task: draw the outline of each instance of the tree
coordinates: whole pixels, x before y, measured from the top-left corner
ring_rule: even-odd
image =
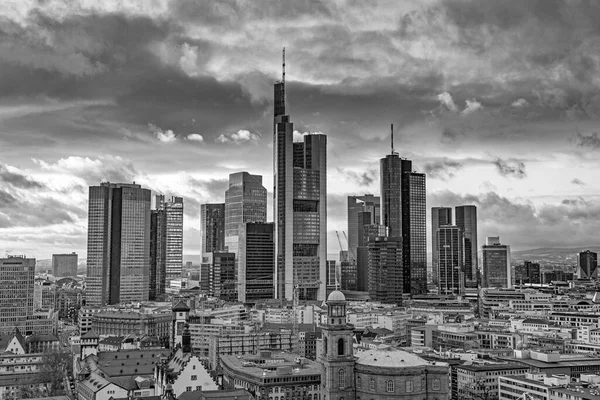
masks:
[[[73,370],[71,353],[60,348],[58,349],[52,349],[47,351],[42,354],[40,366],[40,377],[45,383],[45,385],[47,396],[55,396],[65,394],[64,382],[64,378],[72,375]]]

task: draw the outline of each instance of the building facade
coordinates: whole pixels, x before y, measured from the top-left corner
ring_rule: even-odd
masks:
[[[274,85],[274,132],[273,141],[274,201],[276,277],[276,297],[280,299],[292,299],[295,285],[297,285],[300,299],[315,300],[324,300],[326,291],[327,223],[327,192],[326,155],[327,137],[322,134],[314,134],[304,135],[302,142],[293,143],[293,124],[286,113],[285,94],[285,81],[283,79]]]
[[[275,260],[274,255],[274,227],[272,223],[248,222],[240,226],[239,232],[238,274],[237,272],[238,286],[238,296],[237,300],[241,302],[252,301],[263,299],[274,299],[274,287]]]
[[[452,215],[452,207],[431,207],[431,220],[432,236],[431,240],[432,258],[432,278],[434,283],[438,282],[439,271],[438,264],[438,251],[437,242],[436,238],[437,232],[440,226],[451,225],[453,220]]]
[[[33,258],[27,258],[24,256],[10,256],[6,258],[0,258],[0,303],[0,334],[5,334],[10,332],[16,327],[26,333],[26,322],[29,317],[33,316],[34,304],[34,290],[35,268],[36,260]]]
[[[402,243],[402,239],[397,237],[377,237],[369,242],[368,249],[368,284],[370,299],[376,301],[401,304],[403,297],[403,278],[404,270],[402,267],[402,254],[403,248]]]
[[[438,257],[439,275],[438,280],[439,294],[458,294],[462,292],[464,288],[464,260],[463,233],[462,229],[454,225],[440,226],[436,235],[436,239],[438,250]]]
[[[578,264],[577,277],[580,279],[594,279],[598,278],[598,262],[597,253],[587,250],[579,253],[578,260]]]
[[[471,287],[476,287],[477,283],[478,263],[478,259],[477,254],[478,250],[477,231],[477,209],[475,205],[465,205],[455,207],[455,216],[456,224],[461,230],[463,234],[464,252],[464,273],[466,283]]]
[[[54,277],[73,277],[77,276],[78,257],[77,253],[74,252],[69,254],[52,254],[52,269]]]
[[[498,237],[488,237],[486,243],[482,248],[482,264],[483,274],[481,286],[487,288],[491,287],[498,288],[512,288],[512,282],[510,246],[501,244]]]
[[[212,263],[212,256],[214,252],[225,252],[225,203],[213,203],[211,204],[201,204],[200,210],[201,212],[200,221],[201,243],[201,257],[200,280],[201,287],[208,289],[210,271]]]
[[[100,306],[125,302],[147,301],[149,294],[150,260],[150,214],[151,202],[150,191],[136,184],[103,183],[99,186],[90,186],[89,191],[87,258],[86,299],[88,305]]]

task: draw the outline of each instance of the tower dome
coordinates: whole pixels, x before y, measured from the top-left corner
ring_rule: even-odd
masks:
[[[335,290],[330,293],[327,299],[328,302],[333,301],[346,301],[345,296],[341,291]]]

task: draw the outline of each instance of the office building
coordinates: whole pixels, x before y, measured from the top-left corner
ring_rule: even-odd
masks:
[[[152,301],[164,294],[170,280],[180,279],[182,274],[183,254],[183,199],[180,197],[172,197],[165,202],[165,195],[156,195],[156,209],[151,211],[150,258],[150,293],[149,297]]]
[[[362,225],[361,229],[359,229],[360,234],[359,237],[359,245],[357,249],[356,287],[356,290],[361,291],[368,292],[369,290],[369,242],[375,240],[376,237],[383,237],[387,236],[387,229],[384,225],[377,224],[371,225]]]
[[[464,288],[463,256],[464,242],[462,229],[454,225],[447,225],[438,227],[436,237],[436,241],[438,249],[438,257],[439,275],[438,280],[439,294],[461,294]]]
[[[478,250],[477,233],[477,208],[473,205],[465,205],[455,207],[455,215],[456,225],[463,231],[464,245],[464,266],[465,280],[470,287],[477,287],[478,259],[477,254]]]
[[[488,237],[485,244],[482,248],[483,277],[481,286],[485,288],[511,288],[512,284],[511,263],[510,246],[501,244],[498,237]]]
[[[275,247],[276,267],[276,297],[280,299],[292,299],[295,285],[300,299],[315,300],[325,300],[326,286],[327,226],[327,181],[326,156],[327,136],[322,134],[314,134],[304,135],[302,142],[293,143],[293,124],[286,113],[284,76],[274,87],[274,134],[273,138],[274,196]]]
[[[387,226],[389,237],[398,237],[402,238],[403,274],[403,292],[407,294],[421,294],[427,291],[427,257],[426,234],[426,181],[425,174],[412,172],[412,161],[400,157],[393,149],[393,136],[392,138],[392,152],[380,161],[381,207],[381,215],[382,225]]]
[[[348,233],[348,250],[350,255],[350,259],[356,258],[357,252],[357,248],[360,244],[361,240],[361,236],[360,232],[363,225],[371,225],[380,223],[381,216],[380,197],[370,194],[366,194],[362,196],[347,196],[347,203]]]
[[[515,266],[515,284],[540,284],[542,279],[541,274],[540,264],[529,261],[525,261],[522,265]]]
[[[151,192],[137,184],[113,183],[101,183],[101,186],[90,186],[89,191],[86,296],[87,305],[98,306],[128,302],[147,301],[149,296],[150,250]]]
[[[235,254],[227,252],[216,252],[212,254],[212,261],[209,278],[209,295],[214,296],[227,301],[236,301],[238,297],[238,289],[235,282]]]
[[[334,290],[336,290],[337,284],[338,286],[337,277],[337,264],[336,260],[327,260],[327,264],[326,283],[327,293],[329,293]]]
[[[580,253],[579,252],[578,261],[577,279],[594,279],[598,278],[598,272],[597,265],[598,267],[597,257],[597,253],[588,250]]]
[[[240,226],[239,233],[238,271],[237,275],[238,283],[237,287],[238,291],[238,301],[243,302],[274,298],[274,275],[275,271],[274,250],[274,228],[272,223],[256,222],[248,222]]]
[[[339,253],[340,270],[339,287],[340,290],[352,291],[356,290],[357,278],[357,267],[356,263],[351,260],[349,254],[348,250],[341,250]]]
[[[208,289],[209,274],[212,264],[212,254],[216,252],[225,252],[225,203],[213,203],[211,204],[201,204],[200,228],[201,236],[201,255],[200,278],[200,284],[204,289]]]
[[[438,266],[438,250],[436,237],[437,231],[440,226],[451,225],[453,224],[452,211],[453,211],[451,207],[432,207],[431,212],[431,221],[432,237],[431,241],[432,257],[432,279],[434,283],[438,282],[439,271]]]
[[[401,238],[395,237],[383,237],[379,236],[368,242],[368,275],[369,273],[368,286],[369,296],[372,301],[401,304],[403,297],[403,280],[402,255],[403,247]]]
[[[26,322],[29,316],[33,316],[34,306],[34,290],[35,268],[36,260],[33,258],[27,258],[24,256],[9,256],[6,258],[0,258],[0,334],[5,334],[11,331],[16,327],[25,332]]]
[[[262,186],[262,175],[252,175],[247,172],[237,172],[229,175],[229,187],[226,191],[225,196],[225,246],[227,251],[237,255],[239,248],[239,232],[243,224],[250,222],[265,223],[267,212],[267,190]]]
[[[77,276],[78,258],[78,254],[74,252],[69,254],[52,254],[52,269],[54,277],[73,277]]]

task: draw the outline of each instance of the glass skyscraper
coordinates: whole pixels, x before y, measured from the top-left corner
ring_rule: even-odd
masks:
[[[299,299],[324,300],[326,292],[327,220],[327,192],[326,155],[327,137],[322,134],[305,135],[302,142],[293,143],[293,125],[286,113],[285,100],[285,83],[283,79],[274,85],[274,132],[273,141],[274,203],[276,277],[276,297],[280,299],[292,299],[295,285],[299,286]]]
[[[401,303],[403,298],[403,288],[404,282],[403,275],[404,271],[402,267],[403,258],[402,255],[402,239],[398,237],[383,237],[379,236],[368,242],[368,288],[370,299],[374,301],[379,301],[387,303]]]
[[[262,175],[252,175],[247,172],[237,172],[229,175],[229,187],[225,194],[225,246],[227,251],[237,255],[239,250],[239,233],[245,223],[251,222],[266,223],[267,209],[267,190],[262,186]]]
[[[237,286],[238,296],[237,300],[241,302],[252,301],[262,299],[274,299],[274,273],[275,269],[274,254],[274,244],[273,223],[260,223],[248,222],[241,226],[239,232],[240,243],[238,257],[238,270],[237,277],[239,285]]]
[[[409,295],[427,293],[427,256],[426,233],[426,179],[424,174],[412,171],[412,161],[399,157],[398,153],[393,152],[380,160],[381,208],[381,223],[388,228],[388,236],[393,237],[398,237],[402,239],[403,292]]]
[[[461,229],[454,225],[446,225],[438,228],[436,235],[436,239],[438,250],[438,257],[439,275],[438,280],[439,290],[439,294],[459,294],[463,291],[464,285],[463,259],[464,239],[463,233]]]
[[[151,191],[136,184],[112,183],[103,183],[99,186],[90,186],[89,191],[86,296],[87,305],[97,306],[126,302],[136,302],[149,300],[150,253]]]
[[[456,224],[462,231],[464,235],[464,265],[465,279],[468,285],[476,287],[477,283],[478,265],[478,259],[477,254],[478,250],[477,229],[477,209],[475,205],[464,205],[455,207],[455,214]]]
[[[452,217],[452,211],[453,211],[451,207],[431,207],[431,218],[432,238],[431,242],[432,254],[432,277],[434,282],[437,283],[438,281],[439,270],[438,267],[438,250],[436,238],[438,227],[446,225],[452,225],[453,218]]]

